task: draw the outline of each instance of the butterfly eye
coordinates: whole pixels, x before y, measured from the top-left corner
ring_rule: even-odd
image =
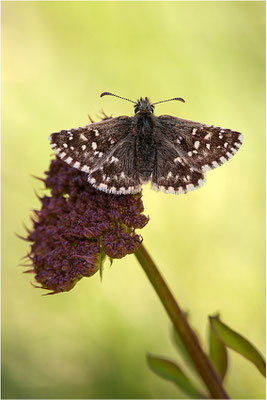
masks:
[[[140,111],[140,103],[139,100],[137,104],[135,104],[134,109],[135,114]]]

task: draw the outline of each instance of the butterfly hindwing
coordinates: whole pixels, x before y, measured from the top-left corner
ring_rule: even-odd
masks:
[[[92,172],[87,180],[97,188],[106,192],[116,194],[124,194],[137,193],[141,191],[141,186],[138,172],[136,168],[135,143],[135,138],[130,131],[128,136],[118,145],[101,166],[101,167]],[[101,182],[99,186],[98,182]]]
[[[203,173],[196,166],[195,168],[186,162],[184,152],[179,149],[179,153],[175,146],[165,138],[161,136],[161,140],[157,144],[156,163],[152,175],[152,188],[155,190],[161,190],[166,193],[180,194],[185,193],[198,187],[202,186],[205,181]]]

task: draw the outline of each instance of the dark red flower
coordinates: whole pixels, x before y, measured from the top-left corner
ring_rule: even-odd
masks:
[[[142,242],[141,236],[135,233],[135,229],[143,228],[148,223],[148,218],[142,214],[144,210],[140,194],[134,195],[113,195],[96,190],[88,183],[86,174],[71,167],[58,158],[52,161],[44,181],[46,188],[50,190],[51,195],[40,198],[42,206],[40,210],[34,212],[33,230],[29,232],[27,239],[32,243],[29,255],[33,267],[30,271],[34,272],[36,281],[44,288],[56,293],[69,290],[84,276],[90,277],[99,270],[104,254],[112,258],[121,258],[128,254],[134,253]]]

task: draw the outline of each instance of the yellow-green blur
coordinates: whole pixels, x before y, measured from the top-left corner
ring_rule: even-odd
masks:
[[[178,196],[154,192],[148,185],[143,189],[145,209],[151,220],[142,231],[145,245],[166,279],[183,309],[188,312],[191,323],[197,329],[206,350],[208,315],[219,312],[224,322],[246,337],[264,353],[265,349],[265,2],[253,2],[7,2],[2,2],[2,239],[3,393],[2,398],[114,398],[185,398],[175,386],[153,374],[145,363],[146,352],[181,360],[170,339],[170,324],[167,316],[134,255],[115,261],[111,267],[106,263],[102,283],[98,274],[77,284],[71,292],[52,296],[42,296],[45,292],[32,286],[33,275],[22,273],[24,269],[17,266],[29,249],[28,244],[18,239],[14,233],[25,235],[23,223],[30,227],[30,210],[41,207],[34,191],[42,195],[43,184],[30,175],[41,176],[48,167],[52,154],[48,140],[50,132],[83,126],[89,123],[88,114],[94,119],[101,109],[114,116],[133,114],[132,104],[112,97],[99,98],[100,92],[109,91],[134,100],[145,95],[155,102],[173,97],[183,97],[187,103],[171,102],[156,106],[155,115],[168,114],[243,132],[244,143],[236,155],[221,167],[207,173],[207,181],[201,189]],[[254,366],[237,354],[231,353],[225,386],[232,398],[265,398],[265,381]]]

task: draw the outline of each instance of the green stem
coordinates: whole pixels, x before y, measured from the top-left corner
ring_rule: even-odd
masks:
[[[196,335],[188,323],[183,313],[155,264],[142,244],[135,253],[138,260],[159,297],[174,326],[181,338],[198,372],[206,386],[210,394],[213,399],[229,399],[228,395],[227,395],[217,374],[211,364],[207,356],[203,350]]]

